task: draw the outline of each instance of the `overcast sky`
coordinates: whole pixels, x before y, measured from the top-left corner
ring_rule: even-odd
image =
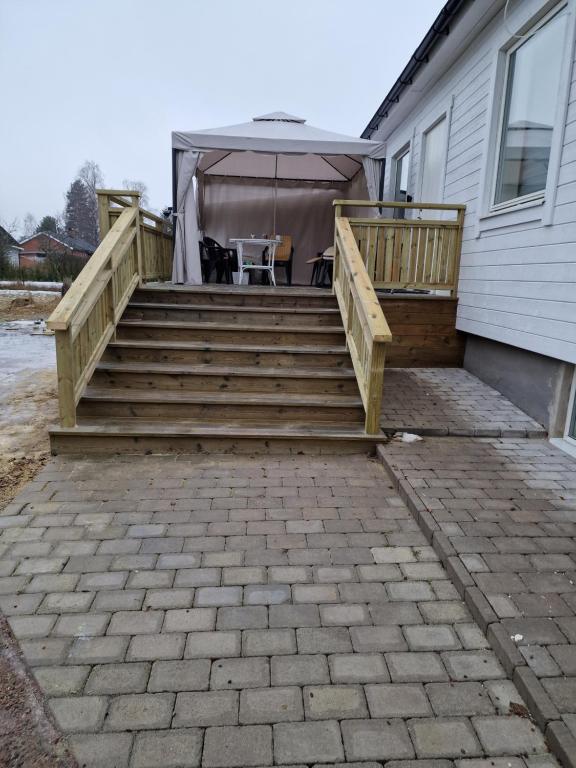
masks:
[[[444,4],[441,0],[365,0],[359,4],[346,0],[56,0],[0,0],[0,91],[3,105],[0,123],[0,221],[9,222],[30,212],[37,217],[62,211],[65,192],[81,164],[88,159],[100,164],[107,186],[116,187],[124,178],[139,179],[148,184],[151,206],[157,209],[171,203],[170,131],[200,129],[244,122],[259,114],[280,110],[304,117],[312,125],[358,137]]]

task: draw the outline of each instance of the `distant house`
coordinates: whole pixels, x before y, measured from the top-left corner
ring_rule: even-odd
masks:
[[[52,255],[69,256],[86,260],[93,254],[96,248],[86,240],[62,234],[55,234],[47,232],[39,232],[21,241],[20,245],[22,249],[20,253],[19,263],[21,268],[31,268],[42,264],[46,258]]]
[[[4,228],[0,226],[0,254],[6,258],[10,266],[19,267],[19,253],[23,250],[9,232],[7,232]]]
[[[499,390],[549,429],[551,437],[565,438],[566,446],[576,451],[576,0],[474,0],[449,0],[361,136],[386,143],[386,159],[380,182],[380,198],[466,205],[458,297],[457,329],[467,334],[464,367]]]

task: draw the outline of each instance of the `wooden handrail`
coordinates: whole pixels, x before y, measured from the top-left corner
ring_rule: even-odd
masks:
[[[118,323],[136,287],[146,280],[167,278],[171,265],[171,236],[163,219],[139,208],[139,192],[120,190],[97,190],[101,240],[100,244],[48,320],[47,326],[55,331],[60,419],[62,427],[75,427],[77,405],[87,384],[109,341],[113,338]],[[145,219],[155,221],[155,227],[144,223]]]
[[[377,434],[380,429],[380,416],[383,392],[383,379],[386,344],[392,342],[392,336],[357,245],[348,220],[339,216],[335,220],[335,257],[333,287],[337,298],[345,329],[347,342],[365,411],[365,429],[368,434]]]
[[[382,201],[337,199],[333,201],[333,206],[367,207],[392,208],[410,209],[450,210],[466,210],[466,204],[449,204],[418,202]]]

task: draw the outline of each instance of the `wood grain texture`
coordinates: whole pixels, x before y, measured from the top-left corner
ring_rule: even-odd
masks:
[[[462,367],[466,335],[456,330],[456,317],[458,300],[450,297],[385,295],[379,294],[379,300],[388,321],[392,334],[392,342],[387,346],[386,357],[386,367]]]

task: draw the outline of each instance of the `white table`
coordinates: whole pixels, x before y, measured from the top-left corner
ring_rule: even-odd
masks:
[[[239,285],[242,285],[244,271],[253,270],[263,270],[269,272],[272,284],[276,286],[274,271],[274,264],[276,249],[281,242],[281,238],[275,238],[271,239],[265,238],[231,238],[230,242],[236,246],[237,250],[239,279],[238,279]],[[257,264],[244,264],[244,246],[260,248],[258,255],[261,263]],[[263,257],[263,250],[268,246],[268,262],[264,264]]]

